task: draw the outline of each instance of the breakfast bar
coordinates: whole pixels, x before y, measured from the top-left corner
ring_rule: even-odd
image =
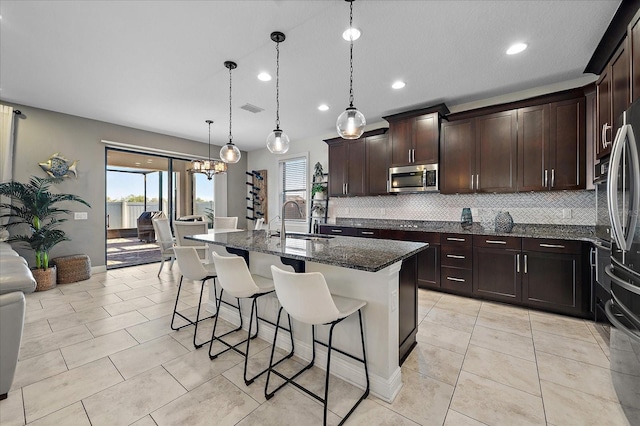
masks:
[[[298,272],[321,272],[325,277],[331,292],[336,295],[360,299],[368,302],[363,311],[365,334],[371,389],[374,395],[388,402],[392,402],[402,386],[401,371],[399,364],[399,281],[402,262],[428,247],[425,243],[305,234],[288,234],[284,240],[277,236],[270,236],[265,230],[228,233],[194,235],[186,238],[210,244],[213,250],[222,250],[242,256],[247,260],[251,273],[271,277],[270,266],[288,267]],[[353,338],[359,334],[357,319],[347,319],[344,325],[335,331],[334,338],[336,346],[356,353],[360,352],[358,339]],[[365,380],[359,368],[354,368],[351,359],[337,355],[332,362],[331,373],[349,382],[364,386]],[[311,360],[311,330],[294,322],[294,339],[297,356],[306,360]],[[260,307],[260,315],[274,321],[279,307],[275,296]],[[259,336],[267,341],[272,341],[275,328],[260,324]],[[318,367],[326,364],[326,349],[319,346],[316,354]],[[237,316],[221,308],[220,317],[237,324]],[[291,347],[288,339],[279,335],[277,346],[287,349]],[[210,291],[209,310],[215,311],[215,296]],[[320,330],[319,338],[326,341],[326,330]],[[248,307],[242,311],[249,313]]]

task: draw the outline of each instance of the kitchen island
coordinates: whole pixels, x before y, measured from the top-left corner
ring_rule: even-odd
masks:
[[[288,234],[283,245],[280,237],[270,237],[265,230],[236,232],[224,234],[195,235],[186,238],[210,244],[215,251],[225,248],[227,252],[243,256],[247,261],[252,273],[271,277],[270,266],[274,265],[302,272],[322,272],[333,294],[360,299],[368,302],[363,313],[371,391],[374,395],[388,402],[392,402],[402,386],[401,371],[399,364],[399,284],[402,261],[410,258],[429,246],[424,243],[332,236],[317,236],[302,234]],[[334,330],[334,340],[336,347],[359,355],[359,331],[357,319],[350,318]],[[364,387],[365,379],[360,368],[349,358],[337,354],[332,356],[331,373],[347,381]],[[312,352],[310,327],[293,322],[296,356],[310,361]],[[275,295],[259,304],[259,315],[274,321],[279,307]],[[273,338],[274,328],[260,323],[260,337],[270,342]],[[318,345],[316,349],[317,366],[326,365],[326,348]],[[238,325],[237,314],[222,307],[220,317]],[[277,346],[287,350],[290,346],[288,337],[280,332]],[[317,338],[327,341],[327,327],[320,327]],[[209,311],[215,311],[214,295],[210,292]],[[250,312],[247,305],[243,312]]]

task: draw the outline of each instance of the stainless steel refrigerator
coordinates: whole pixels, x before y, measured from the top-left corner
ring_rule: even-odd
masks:
[[[607,186],[607,202],[611,225],[611,265],[607,267],[605,272],[611,279],[611,299],[605,304],[605,312],[612,325],[610,337],[611,367],[614,384],[620,402],[629,416],[633,408],[640,409],[640,334],[640,222],[638,218],[640,203],[640,102],[634,102],[622,116],[623,125],[616,134],[610,156]]]

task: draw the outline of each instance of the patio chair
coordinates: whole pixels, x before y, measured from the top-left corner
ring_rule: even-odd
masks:
[[[169,270],[172,269],[175,258],[175,254],[173,248],[175,244],[175,240],[171,232],[171,227],[167,218],[156,218],[152,219],[152,223],[156,238],[156,242],[160,248],[161,254],[161,263],[158,275],[159,277],[163,268],[165,260],[171,260]]]

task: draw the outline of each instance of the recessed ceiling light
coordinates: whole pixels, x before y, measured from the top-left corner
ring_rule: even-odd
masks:
[[[392,86],[393,89],[399,89],[404,88],[406,84],[402,81],[397,81],[393,83]]]
[[[322,104],[318,106],[318,110],[322,111],[326,111],[329,110],[329,106],[325,104]]]
[[[269,81],[272,79],[271,75],[265,72],[261,72],[263,73],[258,74],[258,79],[262,81]]]
[[[507,54],[512,55],[520,53],[525,50],[528,46],[526,43],[516,43],[512,45],[511,45],[507,51],[506,52]]]
[[[361,31],[359,29],[355,28],[351,28],[344,31],[342,36],[344,40],[349,41],[354,40],[354,41],[358,39],[361,35]]]

